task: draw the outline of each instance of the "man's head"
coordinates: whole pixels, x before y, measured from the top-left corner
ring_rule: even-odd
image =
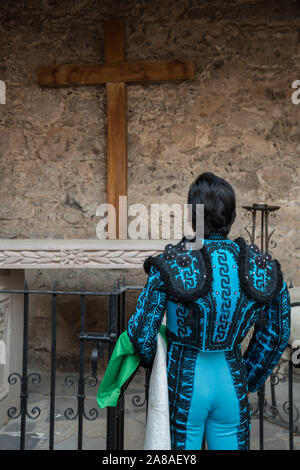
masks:
[[[218,233],[227,236],[236,217],[236,202],[235,193],[231,185],[223,179],[218,177],[212,173],[201,173],[191,185],[188,194],[188,204],[192,204],[192,212],[191,216],[192,220],[192,227],[195,233],[196,229],[196,204],[204,204],[204,238],[208,237],[212,233]]]

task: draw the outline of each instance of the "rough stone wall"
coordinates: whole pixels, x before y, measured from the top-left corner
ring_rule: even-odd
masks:
[[[126,60],[147,60],[194,58],[196,63],[196,80],[177,83],[137,84],[127,86],[128,106],[128,170],[129,203],[185,203],[189,185],[200,172],[211,171],[228,180],[235,187],[239,211],[231,236],[237,236],[247,221],[243,215],[242,205],[259,201],[282,206],[274,220],[276,246],[272,254],[280,259],[285,274],[300,286],[299,255],[300,240],[299,162],[300,140],[299,123],[300,107],[291,102],[291,83],[300,77],[300,3],[296,0],[248,0],[114,1],[73,0],[14,1],[4,0],[0,7],[0,79],[5,81],[7,90],[7,104],[0,107],[0,216],[1,220],[0,233],[1,238],[96,238],[96,206],[106,201],[105,100],[105,87],[42,89],[37,85],[36,68],[40,65],[103,61],[103,19],[122,18],[126,23]],[[143,285],[146,277],[142,270],[122,272],[68,271],[31,271],[26,274],[31,287],[49,288],[56,279],[60,288],[79,288],[83,279],[88,289],[111,288],[114,279],[124,274],[128,283]],[[59,307],[61,335],[58,346],[59,364],[68,367],[76,362],[78,346],[74,341],[78,330],[78,309],[72,300]],[[32,358],[47,365],[49,354],[50,301],[35,299],[32,303]],[[106,307],[97,301],[89,309],[90,326],[97,330],[105,327]],[[127,310],[132,311],[136,298],[133,294]]]

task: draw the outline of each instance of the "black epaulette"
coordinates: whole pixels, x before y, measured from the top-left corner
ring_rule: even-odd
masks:
[[[167,294],[176,300],[186,305],[195,300],[207,294],[211,284],[212,276],[210,259],[204,244],[200,250],[186,249],[185,236],[181,241],[176,244],[169,243],[165,247],[163,252],[155,256],[151,256],[145,259],[144,264],[144,269],[147,275],[150,271],[152,265],[160,272]]]
[[[241,287],[246,294],[253,299],[264,304],[269,304],[273,302],[283,287],[283,278],[280,265],[277,259],[272,259],[270,253],[262,251],[254,244],[248,245],[242,237],[240,237],[234,240],[239,246],[240,249],[238,262],[239,266],[239,276]]]

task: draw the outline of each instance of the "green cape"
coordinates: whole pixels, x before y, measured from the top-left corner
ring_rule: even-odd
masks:
[[[99,408],[114,407],[117,405],[121,392],[122,387],[125,383],[136,370],[139,364],[141,359],[129,338],[126,329],[119,337],[113,351],[104,375],[101,381],[97,394],[97,401]],[[166,325],[161,325],[159,332],[167,344],[166,333]]]

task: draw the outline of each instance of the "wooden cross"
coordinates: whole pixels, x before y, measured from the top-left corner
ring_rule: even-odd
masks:
[[[54,66],[39,66],[38,71],[38,82],[40,86],[65,86],[106,84],[107,102],[107,202],[114,205],[116,212],[116,238],[127,238],[127,209],[125,216],[119,219],[119,196],[127,196],[127,120],[126,97],[126,82],[145,82],[190,79],[194,79],[194,60],[181,60],[146,62],[125,62],[125,33],[124,22],[120,20],[104,21],[105,64],[73,64]]]

